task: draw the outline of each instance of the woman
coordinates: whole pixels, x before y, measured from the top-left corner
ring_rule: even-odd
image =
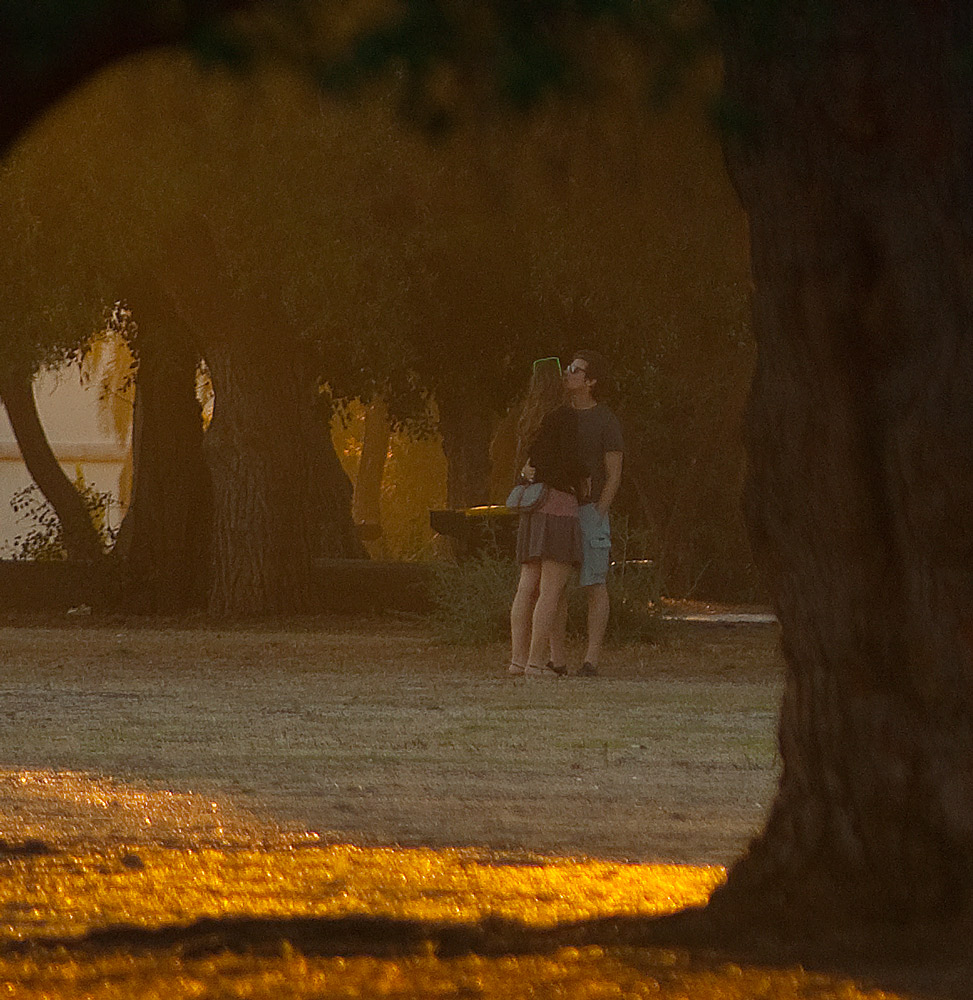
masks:
[[[555,678],[566,671],[557,667],[565,662],[562,631],[556,627],[558,606],[572,569],[581,563],[581,535],[577,512],[579,496],[585,474],[579,458],[576,412],[563,404],[560,366],[552,363],[535,363],[525,405],[518,426],[518,466],[526,459],[524,475],[549,487],[541,507],[520,515],[517,542],[517,558],[521,565],[519,584],[511,608],[511,674]],[[549,647],[552,655],[546,666]]]

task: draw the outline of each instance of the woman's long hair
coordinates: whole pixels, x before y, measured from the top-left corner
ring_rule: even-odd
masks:
[[[516,471],[518,476],[528,458],[530,447],[536,437],[544,418],[551,412],[563,403],[563,388],[559,365],[554,364],[535,364],[526,396],[517,427],[517,452]]]

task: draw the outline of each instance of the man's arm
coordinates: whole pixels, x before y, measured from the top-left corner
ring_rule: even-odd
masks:
[[[613,500],[619,488],[621,482],[623,453],[619,451],[611,451],[605,453],[604,457],[606,474],[606,481],[596,506],[599,512],[603,516],[607,515]]]

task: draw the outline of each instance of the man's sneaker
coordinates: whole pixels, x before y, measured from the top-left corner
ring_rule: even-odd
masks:
[[[536,678],[557,679],[561,676],[553,667],[546,666],[542,667],[534,666],[528,664],[524,669],[524,673],[526,677]]]
[[[516,676],[520,676],[524,674],[525,671],[523,666],[511,662],[507,669],[508,674]]]
[[[546,665],[546,669],[551,670],[559,676],[565,676],[568,671],[567,665],[557,666],[554,665],[553,661],[549,661]]]
[[[597,668],[589,662],[585,661],[578,671],[578,676],[589,677],[597,676]]]

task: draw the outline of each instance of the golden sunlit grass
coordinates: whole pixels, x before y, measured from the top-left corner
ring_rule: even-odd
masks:
[[[9,938],[73,935],[116,922],[147,926],[190,922],[203,916],[331,917],[361,914],[427,921],[477,921],[488,916],[510,918],[536,927],[612,914],[651,916],[703,902],[723,876],[723,868],[664,865],[628,865],[589,860],[496,858],[470,850],[365,849],[346,845],[273,851],[145,848],[85,856],[76,854],[5,859],[3,869],[0,935]]]
[[[138,847],[105,853],[6,858],[0,867],[4,938],[71,937],[119,922],[149,927],[187,923],[204,916],[298,917],[364,914],[430,922],[475,922],[487,916],[508,917],[534,927],[604,915],[657,915],[702,902],[723,876],[722,868],[662,865],[628,865],[581,859],[510,858],[460,850],[367,849],[338,845],[262,851]],[[176,999],[194,997],[567,997],[572,999],[666,997],[672,1000],[729,1000],[892,997],[797,969],[778,971],[723,965],[711,969],[696,967],[683,952],[658,949],[563,948],[551,955],[437,957],[432,946],[416,954],[393,959],[364,956],[322,958],[306,956],[285,944],[273,957],[226,952],[195,956],[178,948],[138,952],[79,953],[63,947],[0,955],[2,997],[61,1000],[131,997]]]
[[[712,963],[676,950],[586,947],[505,956],[436,952],[437,927],[473,927],[496,918],[539,929],[606,916],[647,918],[704,902],[725,872],[719,865],[638,864],[604,858],[723,860],[752,832],[773,779],[772,708],[776,690],[772,635],[732,633],[700,640],[677,632],[666,646],[615,651],[599,684],[568,683],[540,690],[511,682],[502,670],[504,648],[444,649],[432,646],[421,628],[401,624],[391,631],[99,629],[74,630],[7,629],[0,658],[13,711],[5,733],[13,758],[0,771],[0,1000],[279,998],[660,998],[670,1000],[893,1000],[891,995],[795,969],[771,970]],[[84,935],[126,925],[145,930],[188,927],[202,918],[287,920],[362,916],[413,922],[430,941],[392,959],[373,937],[337,958],[295,943],[219,949],[206,929],[193,939],[77,946]],[[294,803],[327,822],[297,824]],[[16,849],[30,839],[39,843],[33,856]],[[412,842],[422,848],[362,846]]]
[[[22,979],[9,983],[4,996],[20,1000],[36,1000],[41,996],[55,1000],[112,1000],[136,996],[140,1000],[179,1000],[198,997],[273,1000],[280,998],[394,998],[416,1000],[445,1000],[455,998],[562,998],[566,1000],[850,1000],[896,1000],[897,995],[877,990],[862,990],[853,983],[799,970],[771,971],[726,965],[710,970],[695,970],[686,957],[674,951],[640,951],[566,948],[554,954],[490,959],[475,955],[446,960],[427,955],[388,960],[367,957],[314,959],[287,950],[277,959],[225,954],[197,960],[172,956],[104,956],[83,966],[62,957],[22,965]]]

